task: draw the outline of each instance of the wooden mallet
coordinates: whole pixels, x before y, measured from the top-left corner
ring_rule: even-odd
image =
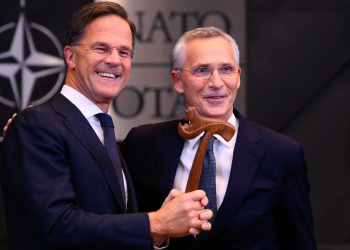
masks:
[[[205,132],[197,150],[192,166],[189,176],[186,188],[186,192],[190,192],[198,189],[199,180],[202,166],[207,146],[211,137],[215,134],[217,134],[221,136],[227,141],[231,140],[235,132],[234,126],[226,121],[218,119],[210,118],[205,118],[199,115],[195,107],[189,107],[186,111],[186,115],[185,119],[190,122],[183,125],[182,126],[181,121],[178,126],[178,132],[183,138],[187,140],[195,138],[203,132]]]

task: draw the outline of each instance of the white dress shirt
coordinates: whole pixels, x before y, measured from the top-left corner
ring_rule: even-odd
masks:
[[[233,114],[228,121],[230,123],[235,127],[235,133],[229,142],[225,141],[220,135],[215,134],[214,136],[215,138],[213,148],[216,164],[216,186],[217,206],[218,210],[224,198],[226,191],[230,174],[234,150],[235,145],[237,137],[239,120]],[[181,191],[185,192],[186,188],[187,182],[194,158],[198,148],[200,142],[200,138],[203,136],[204,132],[195,138],[190,140],[186,140],[182,152],[175,177],[173,188],[177,189]]]
[[[84,116],[88,121],[96,133],[98,137],[104,146],[104,136],[103,129],[99,120],[95,115],[99,113],[103,113],[103,111],[95,104],[85,96],[79,92],[72,88],[66,85],[64,85],[61,91],[61,94],[67,98],[70,101],[81,111]],[[126,179],[124,173],[122,168],[126,201],[126,205],[127,204],[128,198],[128,193]],[[110,114],[109,112],[108,110],[108,114]]]

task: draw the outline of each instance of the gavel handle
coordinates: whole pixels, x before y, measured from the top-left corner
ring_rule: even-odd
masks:
[[[198,187],[200,176],[202,166],[206,151],[210,139],[213,135],[210,131],[206,131],[198,147],[192,166],[187,183],[186,189],[186,193],[194,191],[198,189]]]

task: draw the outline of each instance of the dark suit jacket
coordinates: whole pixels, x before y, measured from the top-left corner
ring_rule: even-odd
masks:
[[[218,211],[210,232],[203,246],[199,247],[192,236],[171,240],[170,247],[174,249],[254,249],[259,250],[266,249],[270,250],[279,249],[316,249],[313,228],[312,214],[309,199],[309,185],[307,177],[307,170],[301,145],[289,138],[248,121],[235,110],[235,114],[239,119],[239,128],[227,190],[223,202]],[[162,123],[142,126],[132,129],[122,145],[122,151],[129,168],[134,183],[140,211],[150,211],[158,209],[169,192],[172,188],[180,156],[184,145],[184,141],[177,132],[178,120]]]
[[[76,107],[60,94],[50,102],[40,106],[24,110],[12,122],[4,138],[1,153],[1,181],[6,214],[10,249],[147,249],[151,249],[150,227],[147,213],[137,213],[137,205],[133,185],[124,162],[123,168],[128,184],[128,212],[124,206],[120,206],[122,200],[121,193],[116,173],[103,145],[86,119]]]

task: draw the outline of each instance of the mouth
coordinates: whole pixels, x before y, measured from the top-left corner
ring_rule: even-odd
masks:
[[[97,74],[102,77],[107,78],[115,79],[116,78],[120,76],[121,75],[117,75],[112,73],[102,72],[98,72]]]
[[[208,99],[217,100],[222,99],[226,97],[226,95],[217,95],[213,96],[206,96],[203,98]]]

